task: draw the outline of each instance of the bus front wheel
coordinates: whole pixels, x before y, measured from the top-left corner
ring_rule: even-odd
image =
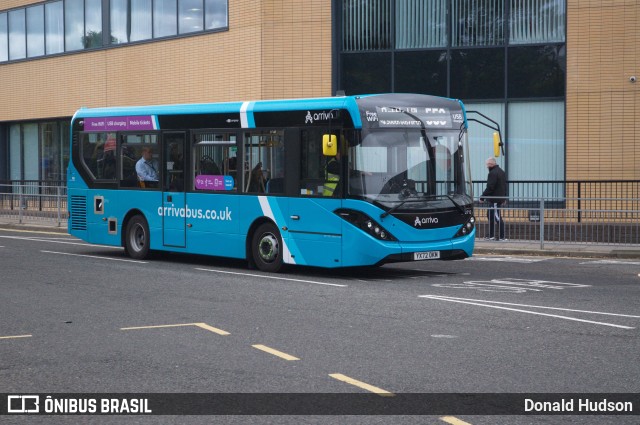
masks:
[[[281,237],[277,227],[271,223],[264,223],[257,228],[252,238],[252,256],[256,267],[262,271],[269,272],[278,272],[281,268],[283,264],[283,246]]]
[[[127,254],[134,259],[144,259],[148,256],[149,252],[150,239],[149,236],[149,228],[145,218],[139,215],[135,215],[127,224],[125,238],[125,249]]]

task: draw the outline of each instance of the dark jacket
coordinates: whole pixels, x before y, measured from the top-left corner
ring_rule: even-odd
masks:
[[[505,197],[507,194],[507,185],[505,172],[497,165],[490,169],[487,179],[487,184],[486,188],[482,194],[481,200],[485,200],[491,203],[496,203],[501,204],[505,202],[506,198],[492,198],[495,197]]]

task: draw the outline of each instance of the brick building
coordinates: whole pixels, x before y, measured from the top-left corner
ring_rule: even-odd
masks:
[[[79,107],[229,101],[328,96],[341,89],[348,94],[384,92],[419,92],[461,98],[470,108],[483,112],[500,122],[507,142],[507,157],[499,160],[512,180],[640,180],[640,82],[632,82],[632,77],[640,78],[640,0],[310,0],[302,1],[280,0],[3,0],[0,9],[0,180],[64,180],[68,149],[69,119]],[[474,180],[485,179],[484,160],[490,153],[488,132],[472,123],[471,143],[477,160],[472,166]]]

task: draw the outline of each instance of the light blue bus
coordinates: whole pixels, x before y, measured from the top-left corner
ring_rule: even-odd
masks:
[[[464,105],[458,100],[415,94],[385,94],[304,99],[132,107],[84,108],[77,111],[72,120],[71,158],[68,171],[69,233],[90,243],[123,247],[129,256],[142,260],[152,251],[167,251],[243,259],[263,271],[277,272],[285,264],[326,267],[378,266],[389,262],[462,259],[472,255],[475,232],[472,188],[467,145],[467,119]]]

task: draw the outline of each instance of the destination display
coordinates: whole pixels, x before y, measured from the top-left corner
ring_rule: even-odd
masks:
[[[365,121],[371,126],[401,128],[438,128],[449,129],[454,127],[453,122],[463,122],[462,114],[457,114],[460,116],[453,117],[450,108],[442,107],[407,106],[399,107],[377,106],[373,109],[367,109],[364,111],[365,115]]]

